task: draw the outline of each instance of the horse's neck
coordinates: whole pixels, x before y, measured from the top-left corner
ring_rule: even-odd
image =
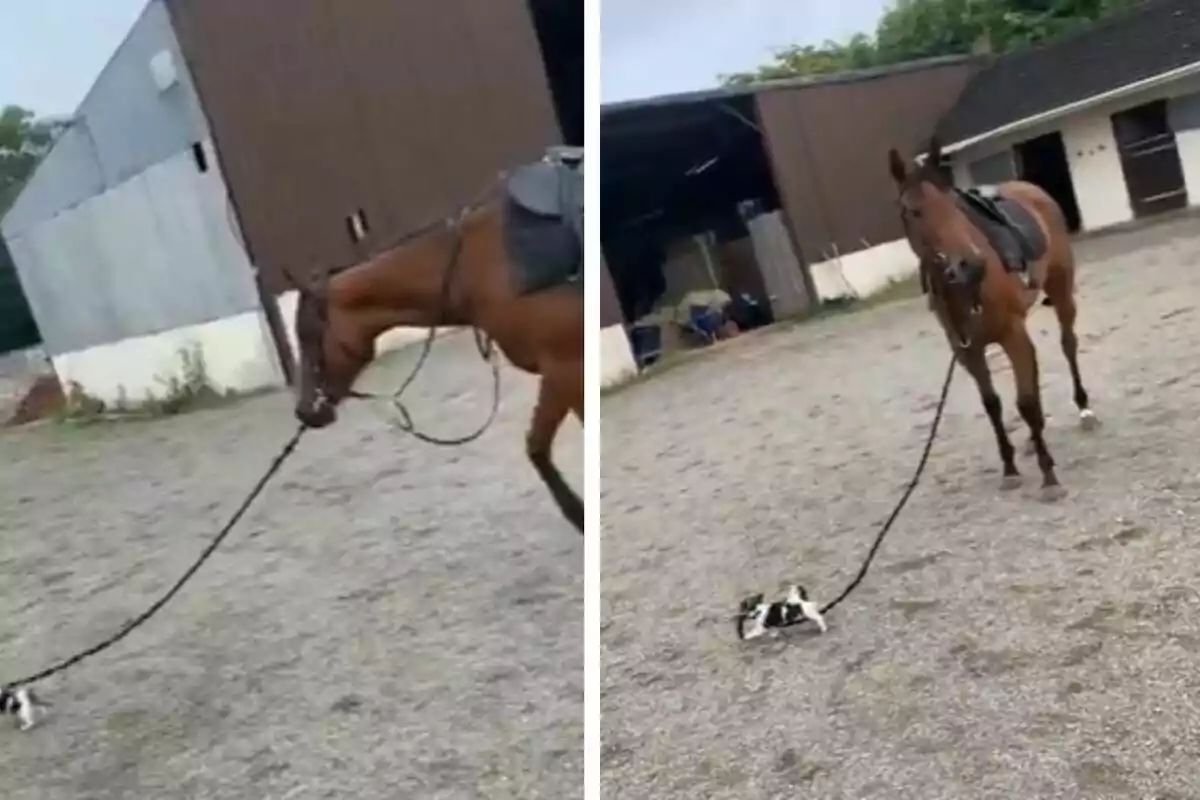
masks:
[[[462,291],[455,284],[462,275],[453,275],[454,280],[447,286],[447,270],[462,266],[451,263],[456,260],[457,236],[452,230],[439,228],[419,238],[383,253],[333,278],[330,285],[331,295],[346,314],[353,316],[374,336],[400,326],[465,325]]]

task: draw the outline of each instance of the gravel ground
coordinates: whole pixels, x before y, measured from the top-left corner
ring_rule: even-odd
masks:
[[[337,427],[310,435],[228,542],[176,601],[122,644],[41,687],[55,705],[44,725],[25,735],[0,724],[5,800],[212,799],[582,798],[582,540],[559,515],[524,456],[524,436],[535,390],[534,379],[507,368],[500,417],[482,440],[457,450],[437,449],[388,432],[376,407],[352,406]],[[13,679],[108,635],[173,582],[233,511],[294,427],[288,395],[276,393],[229,408],[154,422],[105,425],[75,430],[52,426],[0,436],[0,493],[3,581],[0,585],[0,675]],[[465,337],[440,344],[413,390],[411,408],[424,429],[448,436],[466,432],[485,418],[490,376]],[[556,457],[571,484],[582,488],[582,435],[574,422],[564,427]],[[415,348],[396,355],[365,383],[380,388],[395,386],[415,357]]]
[[[917,463],[949,351],[920,299],[743,339],[603,401],[603,789],[606,800],[812,798],[1005,798],[1200,798],[1200,672],[1200,548],[1190,547],[1200,496],[1200,350],[1200,220],[1187,220],[1081,243],[1081,369],[1103,428],[1090,434],[1079,430],[1053,312],[1039,306],[1029,321],[1040,352],[1050,445],[1069,495],[1055,505],[1038,501],[1040,478],[1033,458],[1023,459],[1024,489],[1000,493],[999,458],[973,383],[959,371],[929,469],[860,590],[831,615],[826,636],[802,630],[739,645],[729,618],[741,596],[799,579],[826,600],[849,580]],[[1001,354],[994,372],[1020,447],[1026,438],[1013,403],[1012,377]]]

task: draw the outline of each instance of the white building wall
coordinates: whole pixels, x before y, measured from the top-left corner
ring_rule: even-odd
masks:
[[[1133,220],[1133,214],[1111,121],[1111,111],[1086,112],[1064,119],[1060,126],[1084,231],[1092,231]]]
[[[600,382],[603,389],[636,376],[639,372],[630,342],[623,325],[615,323],[600,330]]]
[[[1012,134],[995,138],[954,152],[952,168],[957,186],[973,185],[969,164],[1025,141],[1056,130],[1061,132],[1084,230],[1093,231],[1130,221],[1134,218],[1111,122],[1112,113],[1158,99],[1200,95],[1200,78],[1188,78]],[[813,265],[810,270],[821,301],[850,296],[866,297],[886,287],[893,281],[915,274],[917,263],[905,240],[901,239]],[[1190,205],[1200,207],[1200,113],[1199,109],[1193,116],[1199,126],[1186,129],[1176,124],[1176,134]]]
[[[810,273],[820,302],[841,298],[865,298],[886,289],[894,283],[917,275],[918,261],[906,239],[899,239],[821,262],[810,265]]]
[[[1194,129],[1177,132],[1177,145],[1188,193],[1189,206],[1194,207],[1200,206],[1200,129]]]
[[[164,397],[174,379],[185,378],[185,354],[202,356],[209,381],[219,391],[246,392],[284,384],[284,376],[265,315],[261,310],[253,273],[228,203],[226,186],[214,161],[208,173],[199,173],[189,150],[156,165],[112,189],[25,231],[9,241],[15,258],[19,257],[35,314],[49,306],[60,319],[73,315],[71,326],[59,326],[59,339],[50,349],[52,362],[65,391],[74,385],[110,405]],[[376,348],[380,353],[421,340],[424,330],[398,329],[379,337]],[[281,312],[295,352],[295,292],[280,297]],[[55,278],[42,285],[37,278],[42,270]],[[127,334],[113,341],[109,335],[124,328]]]
[[[108,404],[163,396],[173,378],[182,378],[185,362],[180,351],[202,356],[212,383],[220,390],[248,391],[281,382],[282,376],[259,305],[251,267],[235,230],[224,182],[214,163],[207,173],[198,172],[190,149],[155,165],[130,179],[13,237],[9,244],[22,269],[27,294],[37,317],[54,314],[61,323],[46,334],[47,348],[64,389],[74,384]]]

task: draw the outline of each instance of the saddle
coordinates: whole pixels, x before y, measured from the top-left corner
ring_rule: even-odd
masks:
[[[1046,254],[1048,243],[1034,215],[1018,202],[1001,196],[994,186],[982,186],[964,190],[955,189],[957,205],[980,230],[998,255],[1005,269],[1010,272],[1021,275],[1028,283],[1031,279],[1029,266]]]
[[[578,282],[582,274],[584,200],[583,147],[550,147],[540,161],[520,166],[512,171],[505,181],[504,226],[505,247],[514,266],[519,293],[527,294],[571,282]]]

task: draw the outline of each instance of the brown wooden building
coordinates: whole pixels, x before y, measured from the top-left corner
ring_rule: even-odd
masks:
[[[970,57],[950,57],[827,77],[732,88],[609,105],[603,110],[601,132],[603,235],[616,293],[626,317],[638,317],[645,307],[630,298],[655,288],[645,275],[656,253],[644,254],[675,238],[715,231],[719,250],[748,235],[738,204],[752,200],[760,211],[779,211],[812,301],[810,265],[826,260],[832,250],[844,255],[903,237],[885,159],[890,147],[915,155],[976,71],[980,62]],[[733,270],[742,286],[752,286],[743,258]],[[767,294],[778,277],[765,274],[759,283]]]
[[[500,170],[539,156],[549,144],[583,144],[583,1],[576,0],[167,0],[173,24],[212,130],[222,168],[271,318],[274,295],[287,288],[281,268],[303,272],[350,263],[414,228],[469,203]],[[348,223],[357,214],[365,222],[366,236],[357,242]]]

